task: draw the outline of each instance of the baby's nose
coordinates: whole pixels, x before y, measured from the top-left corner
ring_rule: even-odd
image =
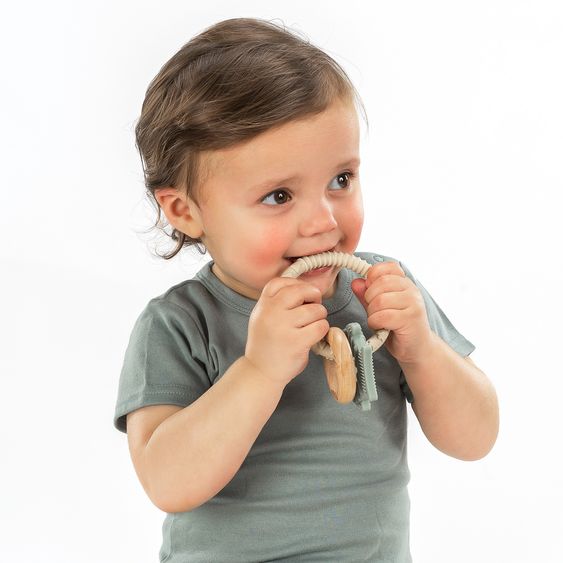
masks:
[[[338,226],[331,204],[325,203],[318,203],[309,207],[302,218],[301,223],[302,235],[305,237],[309,237],[321,233],[332,231]]]

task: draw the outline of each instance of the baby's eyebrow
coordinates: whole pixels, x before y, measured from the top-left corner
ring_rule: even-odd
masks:
[[[288,183],[293,182],[302,178],[298,175],[294,175],[292,176],[283,178],[275,179],[271,179],[260,183],[251,187],[249,191],[261,191],[269,188]],[[360,166],[360,159],[357,157],[353,157],[337,165],[334,170],[337,172],[342,168],[348,166]]]

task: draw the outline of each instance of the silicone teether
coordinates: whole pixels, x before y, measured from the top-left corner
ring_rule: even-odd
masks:
[[[358,323],[351,323],[343,330],[337,327],[331,327],[324,339],[314,345],[311,349],[314,353],[322,356],[329,389],[336,400],[341,403],[348,403],[353,401],[364,410],[371,409],[371,401],[377,400],[377,393],[373,368],[372,354],[382,346],[389,334],[389,330],[383,329],[378,330],[366,341]],[[338,252],[326,252],[298,259],[282,273],[282,277],[297,277],[306,272],[324,266],[335,266],[348,268],[365,278],[371,264],[354,255]],[[356,379],[360,385],[356,393]]]
[[[357,391],[354,397],[354,402],[364,410],[371,410],[371,402],[378,399],[373,361],[373,352],[364,335],[359,323],[352,322],[345,327],[344,331],[349,340],[357,371],[357,378],[358,384]]]

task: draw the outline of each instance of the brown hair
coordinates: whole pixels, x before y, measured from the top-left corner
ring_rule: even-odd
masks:
[[[141,157],[147,194],[158,212],[158,219],[151,229],[160,225],[161,209],[155,197],[158,188],[173,187],[183,192],[199,205],[202,194],[200,189],[207,173],[202,161],[205,152],[225,148],[250,139],[274,126],[322,112],[336,99],[358,103],[367,125],[367,114],[358,93],[342,67],[322,50],[273,22],[254,18],[236,18],[218,22],[194,37],[166,62],[148,86],[140,117],[135,128],[136,145]],[[201,254],[207,253],[201,239],[194,239],[174,228],[169,236],[177,243],[173,251],[160,257],[168,260],[176,255],[183,247],[195,245]]]

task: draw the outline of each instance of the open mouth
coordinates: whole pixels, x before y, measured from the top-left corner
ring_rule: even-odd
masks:
[[[296,257],[286,257],[286,259],[293,263],[299,259],[302,258],[307,257],[305,256],[300,256]],[[320,254],[324,252],[331,252],[335,251],[336,246],[331,249],[327,250],[316,253],[315,254]],[[309,255],[306,256],[310,256],[315,255],[313,254]]]

